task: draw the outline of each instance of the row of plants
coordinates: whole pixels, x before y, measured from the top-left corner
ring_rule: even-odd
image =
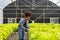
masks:
[[[29,40],[60,40],[60,24],[56,24],[44,23],[33,23],[35,24],[30,23],[29,26],[30,27],[29,32]],[[17,32],[18,26],[18,24],[0,24],[0,40],[6,40],[7,37],[13,32]]]

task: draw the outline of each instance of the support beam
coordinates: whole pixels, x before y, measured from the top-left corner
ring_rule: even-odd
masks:
[[[50,1],[48,0],[43,1],[45,0],[43,0],[36,4],[37,6],[38,4],[41,5],[47,1]]]
[[[21,19],[23,14],[23,13],[21,8]]]
[[[43,18],[44,20],[43,20],[45,24],[45,10],[44,8],[43,11]]]
[[[20,7],[32,7],[32,5],[18,5]],[[47,7],[47,5],[33,5],[35,7]],[[48,7],[57,7],[59,6],[53,5],[48,5]],[[12,5],[8,5],[10,6],[6,6],[9,7],[16,7]]]
[[[41,2],[45,0],[42,0],[35,5],[37,5],[41,3]]]
[[[30,9],[34,9],[35,4],[35,0],[32,0],[32,8]]]
[[[35,5],[35,0],[32,0],[32,5]]]
[[[30,9],[30,7],[26,5],[27,4],[22,1],[18,1],[23,4],[25,4],[23,6],[29,7]]]
[[[24,1],[28,2],[26,3],[33,4],[27,0]]]
[[[49,14],[49,15],[54,14],[59,14],[60,16],[60,13],[46,13],[44,13],[48,15]],[[14,13],[4,13],[7,14],[16,14]],[[40,14],[41,16],[41,13],[32,13],[35,14]],[[20,14],[19,12],[18,14]],[[22,14],[23,16],[23,13]]]
[[[44,8],[46,10],[60,10],[60,8],[48,8],[50,9]],[[44,10],[42,9],[37,8],[35,9],[31,9],[34,10]],[[17,9],[3,9],[6,10],[15,10]],[[23,8],[23,10],[26,10],[26,8]],[[27,10],[30,10],[28,7]],[[20,8],[18,10],[22,10]]]

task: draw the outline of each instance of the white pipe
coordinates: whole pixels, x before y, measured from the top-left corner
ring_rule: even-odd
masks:
[[[34,20],[32,20],[32,23],[34,23]]]

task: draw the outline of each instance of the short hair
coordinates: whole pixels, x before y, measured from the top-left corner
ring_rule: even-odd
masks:
[[[24,13],[25,17],[30,16],[31,16],[32,12],[30,11],[25,11],[25,15]]]

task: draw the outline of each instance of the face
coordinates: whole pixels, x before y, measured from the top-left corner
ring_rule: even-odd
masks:
[[[29,16],[25,18],[28,20],[30,20],[30,16]]]

